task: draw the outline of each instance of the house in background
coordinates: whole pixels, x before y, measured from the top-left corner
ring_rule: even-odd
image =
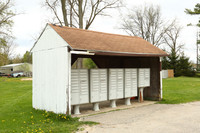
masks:
[[[172,69],[168,69],[166,70],[162,70],[162,78],[173,78],[174,76],[174,70]]]
[[[19,63],[15,64],[11,64],[3,66],[0,67],[0,72],[3,73],[7,74],[11,74],[15,72],[22,72],[25,74],[23,75],[31,76],[32,74],[32,64],[28,63]]]

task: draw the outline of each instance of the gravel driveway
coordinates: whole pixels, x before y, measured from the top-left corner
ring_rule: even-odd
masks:
[[[156,104],[150,105],[134,108],[102,114],[91,116],[84,118],[85,121],[93,121],[100,122],[100,124],[92,127],[85,127],[85,130],[80,133],[87,133],[85,132],[92,133],[200,133],[200,102],[191,102],[193,103],[179,104],[174,105],[160,104]]]

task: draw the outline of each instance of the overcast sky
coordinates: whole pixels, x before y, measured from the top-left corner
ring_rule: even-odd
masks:
[[[27,50],[29,51],[33,45],[37,37],[48,21],[51,17],[51,12],[47,11],[42,5],[44,0],[15,0],[14,2],[15,6],[15,10],[21,14],[16,16],[14,19],[13,35],[16,37],[15,42],[18,46],[15,52],[23,55]],[[167,20],[177,18],[178,22],[182,25],[183,29],[181,36],[181,40],[185,45],[184,49],[186,56],[190,57],[191,61],[196,62],[196,37],[197,27],[187,27],[187,24],[192,23],[194,24],[198,22],[198,16],[191,16],[184,13],[185,8],[193,9],[198,0],[123,0],[127,8],[130,9],[136,6],[140,6],[145,4],[149,4],[160,5],[163,17]],[[120,25],[121,19],[120,14],[124,15],[124,14],[128,13],[124,10],[120,12],[115,10],[116,11],[108,11],[113,17],[97,17],[94,22],[90,28],[90,30],[119,34],[126,34],[118,28]]]

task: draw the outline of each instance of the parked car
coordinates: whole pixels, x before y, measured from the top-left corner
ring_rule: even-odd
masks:
[[[11,77],[17,77],[15,78],[20,77],[24,76],[24,73],[22,72],[13,72],[11,75]]]
[[[0,77],[6,77],[10,75],[3,73],[1,73],[0,71]]]

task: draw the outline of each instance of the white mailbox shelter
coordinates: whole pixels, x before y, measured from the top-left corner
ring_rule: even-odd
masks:
[[[99,71],[92,70],[92,73],[101,74],[97,76],[91,75],[95,79],[86,80],[87,76],[86,71],[82,70],[78,72],[71,69],[72,64],[79,58],[91,58],[97,66],[98,68],[105,69],[109,69],[111,73],[111,77],[107,77],[112,81],[110,85],[111,89],[109,90],[110,96],[106,97],[112,100],[124,97],[124,92],[120,86],[122,85],[121,78],[121,71],[127,68],[150,68],[150,84],[149,88],[144,90],[144,96],[156,100],[161,100],[162,83],[160,79],[161,63],[160,57],[167,56],[165,52],[154,46],[142,38],[122,35],[111,34],[62,26],[51,24],[47,24],[43,31],[31,50],[33,61],[33,79],[32,104],[33,108],[65,114],[71,114],[71,106],[78,106],[84,103],[91,102],[101,101],[106,99],[105,92],[106,94],[106,89],[101,89],[105,84],[101,77],[103,74]],[[95,88],[97,79],[101,82],[98,86],[98,90]],[[93,83],[87,88],[87,83],[88,81]],[[99,93],[103,94],[95,98],[93,97]],[[88,89],[89,91],[89,99],[88,96]],[[114,89],[119,91],[114,91]]]

